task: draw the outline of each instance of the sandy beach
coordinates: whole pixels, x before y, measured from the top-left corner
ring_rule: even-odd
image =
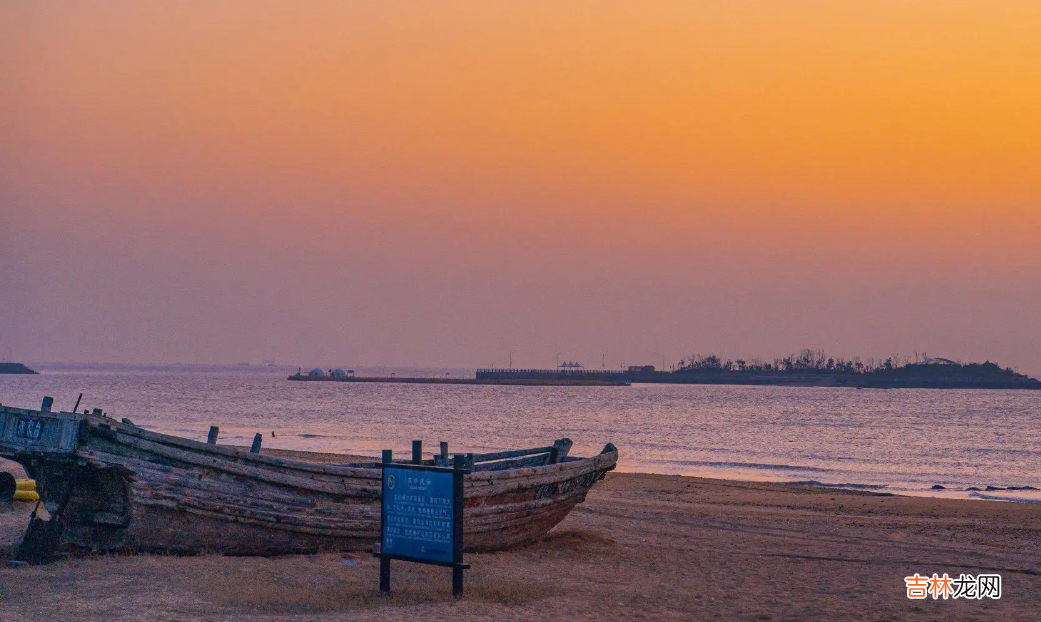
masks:
[[[121,556],[69,559],[43,567],[0,567],[0,620],[387,620],[459,618],[468,620],[597,619],[842,620],[1036,620],[1041,600],[1041,506],[987,501],[885,496],[840,490],[644,474],[610,474],[565,521],[545,537],[517,550],[471,556],[464,600],[452,599],[448,570],[395,562],[391,597],[377,592],[378,562],[365,554],[350,559],[334,554],[272,558]],[[907,600],[903,577],[915,573],[998,573],[1004,579],[1001,600]],[[6,561],[32,506],[22,502],[0,516],[0,544]]]

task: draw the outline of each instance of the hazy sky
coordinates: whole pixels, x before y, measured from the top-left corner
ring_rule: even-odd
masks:
[[[292,365],[506,365],[553,365],[556,354],[591,365],[671,362],[693,352],[773,358],[804,347],[875,357],[924,351],[949,358],[993,360],[1041,375],[1041,4],[1035,0],[991,2],[672,2],[553,1],[250,2],[5,2],[0,5],[0,357],[24,361],[223,362],[274,360]]]

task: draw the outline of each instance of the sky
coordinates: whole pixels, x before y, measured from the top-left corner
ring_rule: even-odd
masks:
[[[928,2],[618,1],[230,1],[153,3],[76,1],[0,3],[0,358],[35,362],[226,363],[272,359],[289,365],[506,366],[552,366],[558,358],[598,366],[671,363],[694,352],[771,359],[807,347],[867,358],[919,352],[960,360],[990,360],[1041,376],[1041,3],[1032,0]]]

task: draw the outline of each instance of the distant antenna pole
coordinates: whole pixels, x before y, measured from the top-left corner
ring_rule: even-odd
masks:
[[[606,353],[603,353],[602,356],[602,369],[606,369]]]
[[[512,369],[512,357],[514,353],[514,351],[510,351],[509,356],[509,368]]]

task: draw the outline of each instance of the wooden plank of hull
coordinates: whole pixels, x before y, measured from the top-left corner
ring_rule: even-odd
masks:
[[[508,521],[523,521],[534,517],[542,513],[551,512],[564,505],[571,504],[576,504],[584,500],[585,492],[573,492],[555,498],[530,501],[518,503],[489,505],[482,508],[466,508],[465,519],[467,528],[471,532],[502,527]]]
[[[354,549],[370,546],[378,538],[378,534],[346,537],[339,533],[313,532],[303,528],[289,529],[283,526],[245,520],[233,520],[225,515],[159,505],[135,506],[133,521],[135,527],[131,539],[134,550],[182,553],[221,553],[231,555],[271,555],[314,552],[323,550]]]
[[[161,443],[154,442],[125,435],[117,435],[117,442],[143,452],[151,453],[157,456],[199,467],[224,471],[257,480],[317,492],[335,493],[340,492],[362,496],[379,495],[379,472],[373,469],[353,469],[350,475],[330,475],[311,473],[306,476],[292,472],[283,472],[272,468],[229,461],[219,456],[208,455],[202,452],[184,450]]]
[[[352,477],[366,477],[376,463],[375,459],[370,465],[363,465],[312,463],[291,459],[251,453],[245,450],[227,446],[214,445],[149,431],[136,426],[119,424],[107,419],[101,424],[98,419],[91,417],[89,422],[94,430],[109,429],[116,433],[197,453],[222,457],[241,464],[274,467],[283,472],[291,471]]]
[[[468,535],[467,549],[477,552],[481,552],[501,550],[535,539],[544,535],[563,520],[578,502],[576,501],[555,511],[541,514],[538,517],[509,529],[499,529],[488,532],[480,532]]]
[[[231,520],[225,515],[176,507],[152,505],[135,510],[134,522],[142,527],[133,537],[133,549],[186,553],[217,552],[234,555],[268,555],[292,553],[307,553],[324,550],[365,550],[378,540],[378,522],[375,529],[346,532],[299,528],[246,519]],[[466,550],[473,552],[496,551],[537,538],[561,522],[580,500],[573,498],[546,511],[498,526],[493,525],[474,527],[467,520],[466,535]]]

